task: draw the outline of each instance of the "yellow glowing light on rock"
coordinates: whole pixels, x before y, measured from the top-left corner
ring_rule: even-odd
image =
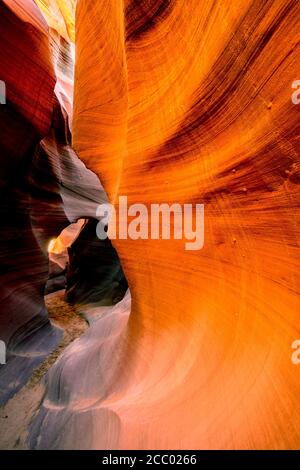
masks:
[[[48,244],[47,249],[48,253],[50,253],[54,251],[55,243],[56,243],[56,239],[51,239]]]

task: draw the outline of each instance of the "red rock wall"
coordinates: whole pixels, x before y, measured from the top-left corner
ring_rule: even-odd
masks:
[[[186,251],[185,240],[117,240],[113,242],[122,262],[132,295],[131,310],[129,296],[95,320],[87,333],[64,353],[49,373],[47,395],[31,428],[28,441],[31,448],[134,449],[198,448],[219,449],[297,449],[300,442],[299,388],[300,370],[291,360],[293,341],[300,338],[299,317],[299,107],[291,102],[292,84],[299,76],[300,4],[293,0],[190,1],[128,0],[79,0],[75,19],[73,1],[37,1],[49,26],[68,41],[72,38],[75,24],[76,51],[73,132],[73,147],[85,164],[98,175],[111,202],[117,205],[120,194],[128,197],[128,203],[205,203],[205,242],[201,251]],[[14,60],[28,61],[28,75],[18,92],[16,72],[8,66],[4,78],[10,85],[9,98],[26,124],[19,136],[25,153],[34,140],[45,136],[50,126],[48,89],[53,89],[53,57],[46,45],[43,32],[45,20],[34,20],[35,33],[29,35],[33,60],[20,33],[22,29],[33,29],[16,18],[9,20],[18,24],[7,31],[12,55],[20,48],[25,52]],[[32,102],[33,90],[39,90],[40,110],[37,114]],[[20,11],[20,1],[7,4],[19,4],[18,16],[31,14],[32,2]],[[62,151],[52,152],[56,164]],[[36,83],[36,68],[41,69]]]
[[[291,361],[291,344],[299,335],[299,108],[291,103],[292,83],[299,73],[299,3],[292,1],[248,1],[234,2],[192,1],[92,2],[83,0],[78,3],[76,22],[77,53],[76,58],[74,145],[80,156],[100,177],[112,201],[125,194],[131,202],[197,202],[205,204],[205,242],[202,251],[186,251],[182,241],[118,240],[114,243],[121,258],[132,294],[132,308],[125,340],[127,348],[109,392],[98,407],[115,411],[120,423],[120,436],[114,443],[117,447],[162,448],[294,448],[299,446],[300,433],[299,400],[300,371]]]

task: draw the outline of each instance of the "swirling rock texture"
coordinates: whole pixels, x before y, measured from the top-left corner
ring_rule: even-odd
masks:
[[[58,344],[62,337],[62,331],[49,322],[44,300],[44,290],[48,277],[52,278],[53,270],[49,272],[47,246],[51,239],[58,236],[65,227],[78,220],[96,217],[96,209],[101,202],[107,202],[107,197],[97,176],[85,167],[70,146],[72,115],[73,80],[72,44],[56,31],[50,29],[34,1],[0,1],[0,47],[1,79],[6,83],[6,105],[0,107],[1,135],[0,141],[1,155],[1,218],[3,227],[1,233],[1,286],[0,339],[7,344],[7,364],[0,367],[0,405],[4,403],[22,387],[33,371]],[[101,252],[110,260],[114,260],[114,266],[105,265],[108,273],[118,267],[120,280],[124,278],[118,257],[108,240]],[[100,301],[106,292],[101,275],[102,268],[98,267],[98,290],[93,290],[93,299]],[[97,275],[97,269],[93,268],[93,259],[90,255],[90,269]],[[98,253],[97,244],[93,247],[98,256],[98,262],[104,261]],[[62,284],[52,282],[52,291]],[[91,287],[86,281],[88,301]],[[118,296],[119,283],[113,289]]]
[[[49,52],[47,26],[33,2],[27,4],[31,7],[27,11],[17,8],[16,14],[10,9],[11,1],[6,5],[0,2],[0,24],[1,46],[0,50],[1,78],[6,84],[7,104],[0,107],[1,118],[1,219],[2,223],[1,238],[1,319],[0,323],[1,339],[7,343],[8,363],[0,368],[0,403],[5,402],[22,384],[30,372],[57,343],[61,333],[51,326],[48,320],[43,297],[43,291],[47,278],[47,258],[39,248],[38,242],[31,227],[30,200],[28,178],[34,149],[51,126],[52,100],[55,80]],[[34,27],[30,22],[31,15],[35,15]],[[29,58],[34,50],[34,60]],[[32,90],[39,90],[35,95]]]
[[[127,195],[129,203],[205,203],[205,242],[202,251],[186,251],[183,240],[114,240],[114,245],[120,257],[131,293],[114,307],[88,307],[91,329],[64,352],[48,375],[47,394],[29,431],[28,444],[30,448],[91,449],[166,448],[283,449],[300,447],[299,389],[300,372],[291,360],[291,342],[300,337],[299,310],[299,108],[291,103],[291,83],[295,80],[300,57],[300,6],[298,1],[231,1],[131,0],[79,0],[74,20],[74,2],[37,1],[49,23],[62,38],[75,24],[76,50],[74,107],[72,127],[73,147],[87,167],[98,175],[111,202],[117,206],[119,195]],[[55,22],[58,7],[61,17]]]

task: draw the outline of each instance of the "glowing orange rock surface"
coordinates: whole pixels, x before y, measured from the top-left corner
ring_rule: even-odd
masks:
[[[101,432],[110,435],[112,445],[122,448],[297,448],[300,442],[299,390],[300,370],[291,361],[291,343],[300,336],[299,317],[299,110],[291,101],[291,83],[295,80],[300,60],[300,7],[296,2],[263,2],[163,1],[91,2],[82,0],[78,3],[76,23],[77,38],[74,129],[74,146],[85,163],[98,174],[113,203],[121,195],[127,195],[130,202],[197,202],[205,204],[205,244],[201,251],[185,251],[182,241],[116,240],[114,244],[121,258],[132,295],[132,307],[127,328],[122,336],[124,342],[112,381],[108,384],[100,407],[115,412],[119,425],[104,417]],[[118,439],[108,423],[119,428]]]
[[[120,257],[130,288],[132,304],[129,295],[95,322],[84,336],[70,346],[50,371],[47,394],[30,432],[29,445],[33,448],[142,449],[297,449],[300,443],[300,367],[292,362],[292,343],[300,338],[299,299],[300,107],[292,103],[292,83],[300,77],[300,3],[295,1],[211,0],[79,0],[76,10],[74,1],[37,0],[50,28],[67,41],[76,41],[73,123],[73,147],[85,164],[99,176],[111,202],[117,205],[119,196],[128,196],[128,203],[203,203],[205,207],[205,241],[202,251],[186,251],[185,240],[114,240],[114,245]],[[20,1],[6,0],[8,4],[17,4],[21,16]]]

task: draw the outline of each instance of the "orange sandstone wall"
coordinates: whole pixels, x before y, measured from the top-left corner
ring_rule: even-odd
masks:
[[[77,5],[74,136],[73,144],[86,165],[98,174],[112,202],[120,195],[127,195],[129,202],[197,202],[205,204],[205,244],[201,251],[185,251],[183,241],[117,240],[114,244],[120,256],[131,289],[133,305],[125,338],[126,350],[118,369],[118,380],[125,383],[120,394],[111,392],[103,404],[116,412],[122,424],[116,447],[170,448],[298,448],[300,443],[300,421],[299,402],[300,370],[291,361],[291,342],[300,337],[299,316],[299,108],[291,103],[291,83],[299,77],[300,4],[295,1],[198,1],[118,0],[93,2],[82,0]]]

